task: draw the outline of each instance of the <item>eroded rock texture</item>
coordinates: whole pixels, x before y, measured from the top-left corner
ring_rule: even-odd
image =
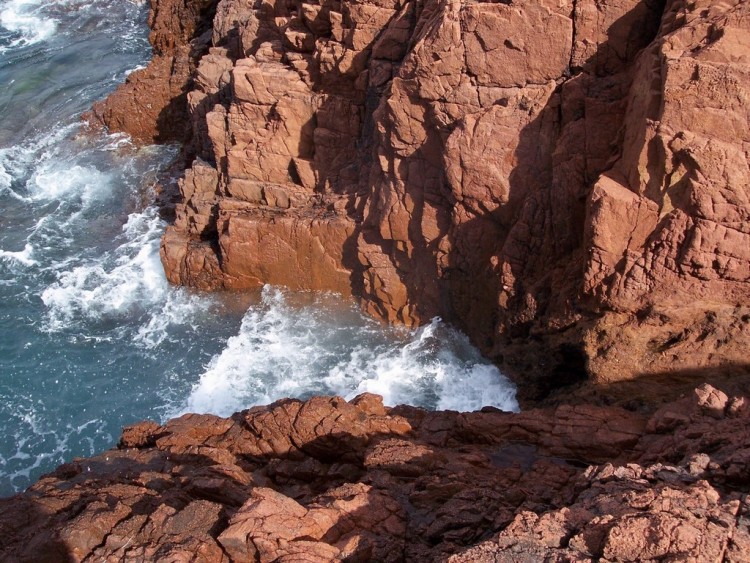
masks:
[[[205,25],[179,24],[162,14],[210,15],[211,2],[153,2],[155,62],[110,99],[103,120],[141,135],[152,111],[132,112],[152,97],[139,89],[150,73],[190,91],[170,100],[190,114],[191,140],[197,158],[181,182],[183,201],[163,240],[162,257],[170,281],[205,288],[241,288],[267,283],[356,294],[369,313],[392,322],[418,324],[438,314],[462,327],[485,352],[526,383],[521,392],[539,399],[555,387],[589,376],[600,382],[707,367],[747,366],[745,351],[750,343],[749,118],[750,4],[736,0],[536,0],[497,2],[454,0],[221,0],[216,7],[209,47],[186,83],[190,57],[183,54],[209,37],[189,41]],[[167,100],[173,90],[159,90],[157,98]]]
[[[126,132],[136,140],[143,142],[189,142],[191,134],[190,120],[186,105],[187,92],[193,87],[193,76],[198,59],[204,54],[210,42],[211,23],[218,0],[151,0],[148,22],[151,31],[149,39],[153,49],[153,59],[146,68],[132,72],[124,84],[105,100],[95,104],[87,118],[103,123],[113,132]]]
[[[162,426],[146,422],[125,429],[118,449],[64,465],[15,498],[0,500],[0,556],[7,561],[456,561],[746,561],[750,548],[750,464],[750,409],[746,398],[732,398],[706,384],[680,402],[667,404],[650,417],[616,408],[577,406],[512,414],[493,411],[471,413],[429,412],[410,407],[384,408],[379,397],[365,394],[348,403],[339,398],[313,398],[306,402],[287,400],[235,414],[229,420],[207,415],[185,415]]]

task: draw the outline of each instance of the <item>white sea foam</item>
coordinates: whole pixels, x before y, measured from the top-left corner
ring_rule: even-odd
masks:
[[[0,53],[15,48],[33,45],[50,39],[57,33],[61,23],[59,16],[91,7],[91,0],[59,0],[55,1],[33,0],[6,0],[0,8],[0,26],[9,32],[11,37],[9,42],[4,46],[0,46]]]
[[[42,473],[75,456],[87,456],[111,447],[122,424],[153,415],[167,399],[183,399],[191,384],[181,379],[196,356],[198,371],[208,352],[201,354],[195,335],[209,325],[221,333],[212,337],[218,347],[239,323],[221,331],[221,322],[199,313],[204,303],[214,304],[213,299],[195,298],[188,291],[169,289],[157,257],[163,227],[154,209],[143,211],[148,198],[143,187],[170,156],[168,149],[136,148],[127,137],[80,134],[80,113],[115,87],[113,76],[119,77],[148,58],[146,10],[123,0],[0,0],[0,61],[3,73],[0,101],[5,109],[0,132],[0,298],[3,304],[0,367],[0,494],[6,495],[27,486]]]
[[[0,25],[13,34],[13,40],[4,47],[0,47],[0,52],[11,48],[35,44],[48,39],[55,34],[57,27],[57,21],[44,14],[45,3],[40,0],[8,0],[0,10]]]
[[[7,260],[17,263],[19,263],[27,267],[37,265],[38,261],[33,258],[34,251],[32,245],[27,243],[22,251],[8,251],[0,249],[0,259]]]
[[[147,65],[137,65],[137,66],[130,68],[112,76],[112,80],[117,82],[121,82],[127,78],[128,76],[137,71],[147,68]]]
[[[32,194],[24,192],[17,192],[12,187],[13,181],[16,180],[24,185],[34,170],[39,170],[42,175],[41,181],[43,186],[47,179],[44,173],[52,169],[48,161],[53,160],[56,166],[60,165],[57,155],[64,145],[63,141],[80,125],[74,123],[66,126],[55,126],[48,132],[31,139],[21,144],[0,149],[0,188],[16,199],[28,202],[33,200]],[[44,188],[36,185],[36,198],[44,200]]]
[[[58,280],[42,292],[42,300],[49,309],[50,327],[54,329],[63,327],[76,317],[98,319],[105,315],[115,315],[126,311],[135,304],[149,305],[161,301],[167,288],[158,257],[158,235],[161,231],[160,219],[154,210],[149,209],[145,212],[131,214],[123,228],[122,244],[113,251],[61,274]]]
[[[514,387],[496,368],[485,361],[465,336],[436,319],[430,324],[404,338],[384,338],[383,328],[349,312],[342,315],[342,311],[319,301],[311,306],[291,307],[281,290],[265,287],[260,305],[250,308],[244,318],[238,335],[230,338],[224,350],[213,358],[193,388],[181,412],[208,412],[224,416],[253,405],[268,403],[283,397],[303,397],[321,393],[339,394],[349,399],[364,391],[379,393],[388,405],[407,403],[431,408],[473,410],[489,404],[505,410],[518,410]]]
[[[49,200],[66,198],[74,195],[79,198],[84,207],[111,192],[111,176],[91,166],[74,165],[66,167],[56,160],[53,159],[42,164],[33,175],[27,186],[34,200]]]
[[[515,398],[515,386],[493,365],[485,362],[466,336],[436,318],[429,324],[416,331],[407,343],[374,354],[366,347],[357,348],[349,361],[335,366],[324,380],[328,387],[350,399],[363,391],[383,395],[385,404],[392,405],[403,403],[418,404],[441,410],[474,411],[486,406],[494,406],[507,411],[518,411],[518,405]]]
[[[149,348],[157,346],[167,337],[169,326],[183,323],[209,306],[209,301],[169,287],[159,257],[159,244],[164,225],[155,208],[151,207],[142,212],[130,214],[115,249],[61,273],[57,281],[43,291],[41,297],[48,310],[47,330],[59,331],[79,322],[107,320],[124,320],[130,317],[143,318],[133,338],[138,343]]]
[[[154,207],[130,214],[113,244],[109,242],[113,226],[104,219],[114,205],[123,205],[123,187],[137,198],[145,176],[154,172],[151,168],[143,169],[143,163],[152,160],[155,165],[166,157],[164,152],[149,148],[135,149],[129,137],[119,134],[96,139],[74,137],[79,124],[56,127],[24,143],[0,150],[0,187],[6,187],[5,192],[21,202],[35,221],[26,227],[26,248],[22,251],[0,250],[0,259],[37,267],[39,271],[54,276],[55,280],[39,291],[48,317],[43,327],[53,332],[73,327],[87,331],[86,323],[108,322],[123,323],[123,330],[141,346],[151,349],[163,342],[172,326],[183,323],[208,305],[209,300],[191,296],[186,291],[169,289],[159,258],[159,244],[164,225]],[[102,248],[87,248],[81,244],[84,239],[97,246],[103,242]],[[99,241],[91,235],[101,231],[107,240]]]
[[[191,323],[192,319],[208,310],[210,303],[209,299],[189,295],[183,290],[173,288],[167,292],[157,311],[153,312],[145,323],[139,326],[137,333],[133,336],[134,342],[145,348],[152,349],[162,344],[168,337],[169,331],[172,327]]]
[[[5,167],[4,159],[0,159],[0,193],[10,190],[12,182],[12,176],[8,172]]]
[[[53,131],[23,146],[14,147],[9,155],[0,155],[7,161],[9,156],[17,161],[14,176],[21,176],[23,170],[34,170],[26,183],[27,197],[34,201],[42,202],[51,200],[74,199],[84,207],[112,193],[113,186],[112,175],[101,171],[92,164],[82,164],[76,161],[87,154],[85,147],[81,147],[78,159],[68,154],[69,144],[77,142],[70,137],[79,125],[75,123],[67,126],[53,128]],[[113,150],[119,147],[123,141],[121,136],[113,136],[105,138],[105,144],[97,150]]]

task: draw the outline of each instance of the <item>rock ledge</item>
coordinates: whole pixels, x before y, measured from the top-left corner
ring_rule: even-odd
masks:
[[[65,464],[16,497],[0,500],[0,558],[7,561],[385,561],[746,561],[750,548],[750,402],[704,385],[689,396],[648,416],[616,408],[569,406],[511,414],[488,409],[476,413],[428,412],[411,407],[384,408],[379,396],[362,395],[348,403],[340,398],[315,397],[307,401],[287,400],[241,412],[226,419],[208,415],[186,415],[161,426],[149,421],[125,428],[119,447],[101,455]]]

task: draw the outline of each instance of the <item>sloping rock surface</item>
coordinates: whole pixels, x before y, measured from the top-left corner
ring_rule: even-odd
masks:
[[[5,561],[506,561],[746,561],[750,548],[750,403],[705,385],[680,402],[666,404],[650,417],[616,408],[569,406],[511,414],[489,409],[476,413],[428,412],[413,407],[384,408],[379,396],[363,395],[349,402],[339,398],[316,397],[307,401],[287,400],[241,412],[227,419],[206,415],[186,415],[160,426],[150,421],[125,428],[119,447],[94,458],[75,460],[41,479],[22,495],[0,501],[0,558]]]
[[[438,314],[463,328],[480,348],[526,385],[520,390],[536,400],[553,388],[588,377],[607,382],[686,369],[749,366],[744,353],[750,343],[750,209],[748,151],[750,140],[750,4],[737,0],[537,0],[490,2],[462,0],[152,0],[151,20],[155,60],[94,111],[106,125],[146,140],[180,139],[197,158],[181,180],[182,202],[163,240],[162,259],[170,281],[202,288],[243,288],[267,283],[356,294],[369,313],[392,322],[419,324]]]

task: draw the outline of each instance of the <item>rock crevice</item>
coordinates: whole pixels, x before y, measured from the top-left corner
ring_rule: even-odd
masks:
[[[307,401],[287,400],[241,412],[227,419],[206,415],[186,415],[161,426],[148,421],[124,429],[119,447],[94,458],[76,460],[45,476],[22,495],[0,501],[0,556],[12,561],[345,561],[655,561],[672,558],[699,560],[744,561],[750,547],[748,508],[750,417],[747,400],[704,385],[682,400],[666,404],[649,416],[613,407],[571,406],[513,414],[487,410],[473,413],[429,412],[412,407],[384,408],[380,397],[365,394],[351,401],[319,397]]]
[[[526,399],[540,399],[566,382],[588,378],[601,383],[666,372],[742,363],[750,335],[746,317],[750,295],[748,130],[748,4],[739,1],[581,0],[484,3],[460,0],[268,1],[264,3],[154,0],[152,7],[154,62],[94,111],[108,126],[147,139],[180,138],[196,157],[180,183],[182,201],[162,243],[162,259],[170,281],[206,289],[251,287],[266,283],[355,294],[367,312],[388,321],[416,325],[438,315],[462,327],[476,344],[520,383]],[[566,362],[571,350],[582,360],[573,369]],[[675,347],[665,345],[678,333],[685,335]]]

